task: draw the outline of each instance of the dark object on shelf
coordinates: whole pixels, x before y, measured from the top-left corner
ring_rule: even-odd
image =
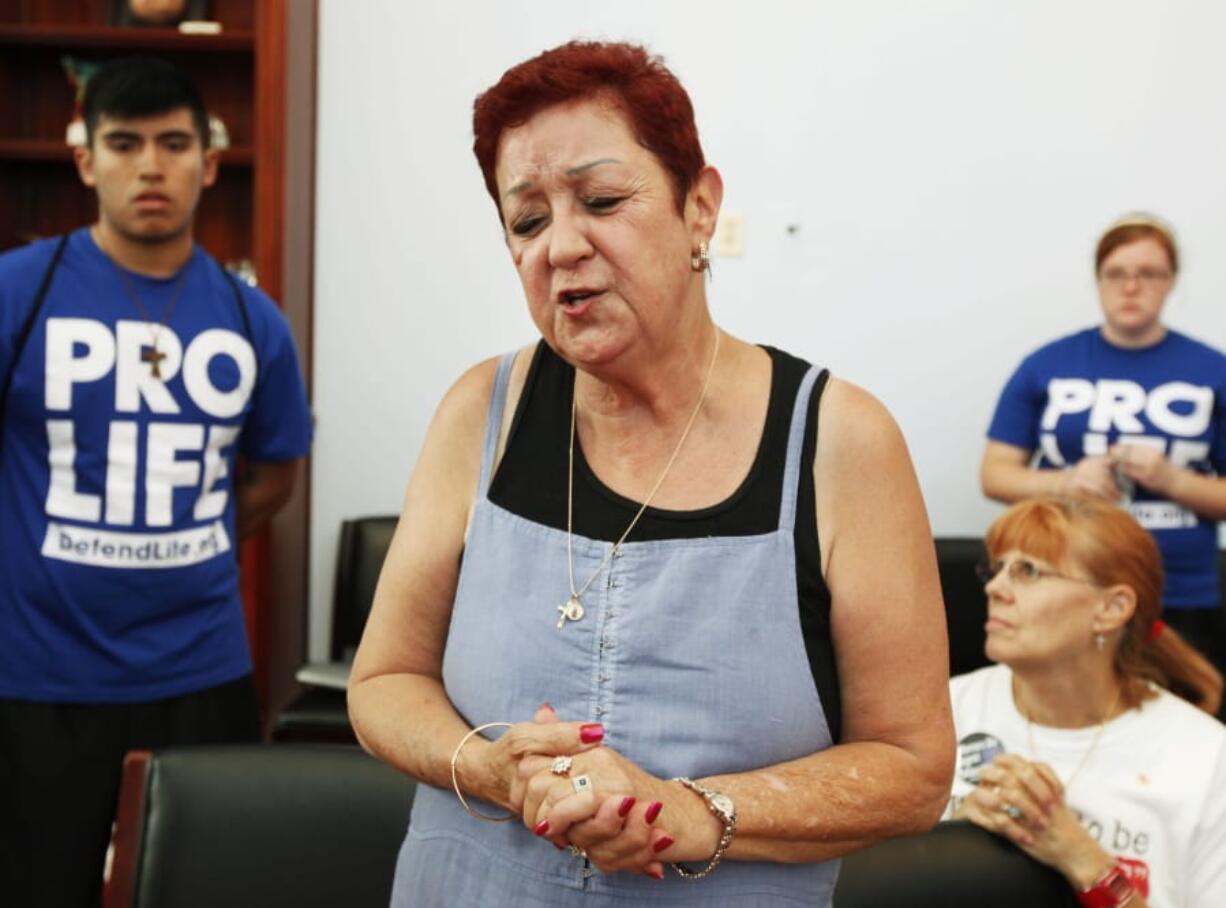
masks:
[[[396,857],[407,827],[416,783],[356,748],[288,745],[238,745],[130,752],[125,760],[119,800],[112,871],[103,896],[104,908],[197,908],[238,905],[292,905],[296,908],[384,908],[389,900]]]
[[[111,9],[110,24],[120,26],[155,27],[172,27],[183,21],[207,20],[207,0],[112,0]]]
[[[1071,887],[1057,872],[1037,862],[1004,839],[966,821],[950,821],[920,835],[887,840],[844,858],[833,902],[834,908],[976,908],[988,905],[999,908],[1076,908],[1077,902]]]
[[[304,665],[297,673],[297,679],[307,689],[277,716],[273,732],[273,740],[346,742],[355,740],[348,718],[345,694],[350,666],[369,614],[378,577],[397,523],[397,516],[374,516],[343,521],[341,527],[333,599],[331,661]]]
[[[71,147],[83,146],[87,144],[87,132],[82,117],[82,106],[85,90],[88,82],[101,66],[98,62],[84,60],[70,55],[61,55],[60,61],[74,93],[74,101],[66,132],[66,144]]]

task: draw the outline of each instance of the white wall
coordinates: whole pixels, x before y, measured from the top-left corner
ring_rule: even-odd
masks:
[[[970,0],[756,1],[742,6],[674,0],[425,2],[321,0],[315,373],[318,426],[312,482],[312,655],[324,652],[337,525],[343,517],[396,511],[435,402],[465,366],[531,340],[534,334],[471,150],[471,100],[512,64],[574,36],[637,39],[663,55],[691,92],[707,157],[725,175],[725,208],[746,215],[747,255],[717,261],[710,295],[716,320],[737,335],[785,347],[869,388],[891,407],[909,440],[937,535],[978,534],[995,511],[979,494],[976,475],[984,430],[1001,383],[1025,352],[1044,341],[1096,321],[1090,256],[1099,231],[1126,209],[1151,209],[1168,217],[1180,230],[1186,267],[1168,310],[1170,324],[1220,346],[1226,338],[1226,124],[1220,86],[1226,85],[1226,6],[1209,0]]]

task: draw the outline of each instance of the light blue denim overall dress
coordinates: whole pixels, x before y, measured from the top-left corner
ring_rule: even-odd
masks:
[[[800,628],[793,531],[807,403],[818,369],[806,373],[793,406],[778,529],[763,535],[627,542],[583,597],[586,615],[558,630],[558,606],[569,598],[566,533],[522,518],[490,502],[487,495],[513,356],[507,355],[499,365],[487,423],[477,497],[460,574],[443,668],[444,685],[456,709],[472,726],[495,721],[529,721],[541,702],[550,702],[563,720],[604,723],[606,744],[661,778],[743,772],[808,755],[831,746],[832,738],[810,668]],[[520,822],[484,823],[464,813],[453,792],[422,785],[418,789],[408,833],[398,858],[392,903],[397,908],[535,908],[663,905],[714,908],[827,905],[836,882],[838,861],[806,864],[724,861],[708,879],[686,882],[667,867],[664,881],[623,873],[607,876],[536,836]],[[612,543],[574,537],[575,582],[584,583]],[[474,801],[477,810],[499,815],[494,806]],[[658,824],[667,828],[667,803]]]

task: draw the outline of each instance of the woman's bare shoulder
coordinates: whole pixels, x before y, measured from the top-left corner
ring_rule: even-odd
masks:
[[[487,420],[498,367],[502,357],[492,357],[476,363],[459,376],[444,395],[437,408],[430,432],[456,442],[482,437]],[[508,403],[512,409],[524,384],[534,347],[530,345],[516,351],[508,388]]]
[[[932,543],[922,496],[903,434],[887,408],[875,396],[848,381],[832,380],[822,398],[814,470],[820,548],[828,583],[834,583],[834,552],[842,551],[844,564],[848,555],[869,553],[887,544],[900,552],[905,548],[917,558],[930,559]]]
[[[845,458],[874,460],[893,454],[905,453],[906,447],[901,430],[886,406],[875,396],[858,385],[842,379],[831,377],[822,396],[819,414],[818,456],[842,462]]]

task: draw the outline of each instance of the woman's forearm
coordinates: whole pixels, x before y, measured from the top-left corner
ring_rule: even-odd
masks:
[[[943,760],[925,761],[923,754],[885,743],[865,742],[842,745],[798,760],[742,774],[714,776],[700,781],[706,786],[729,795],[738,809],[738,830],[728,852],[734,859],[803,862],[837,857],[887,837],[920,833],[932,827],[939,819],[947,801],[950,782]]]
[[[352,686],[348,692],[349,714],[360,744],[370,753],[420,781],[444,789],[452,788],[451,759],[457,745],[471,729],[458,714],[445,694],[441,681],[424,675],[404,673],[373,676]],[[479,734],[466,741],[457,763],[457,776],[463,791],[485,801],[505,806],[506,787],[482,772],[481,752],[491,744]]]
[[[1191,469],[1175,467],[1169,483],[1163,491],[1171,500],[1188,508],[1201,516],[1213,520],[1226,520],[1226,477],[1211,476],[1195,473]]]
[[[987,497],[1009,505],[1029,498],[1063,494],[1065,490],[1065,477],[1060,470],[1041,470],[1024,463],[985,462],[981,467],[981,487]]]

